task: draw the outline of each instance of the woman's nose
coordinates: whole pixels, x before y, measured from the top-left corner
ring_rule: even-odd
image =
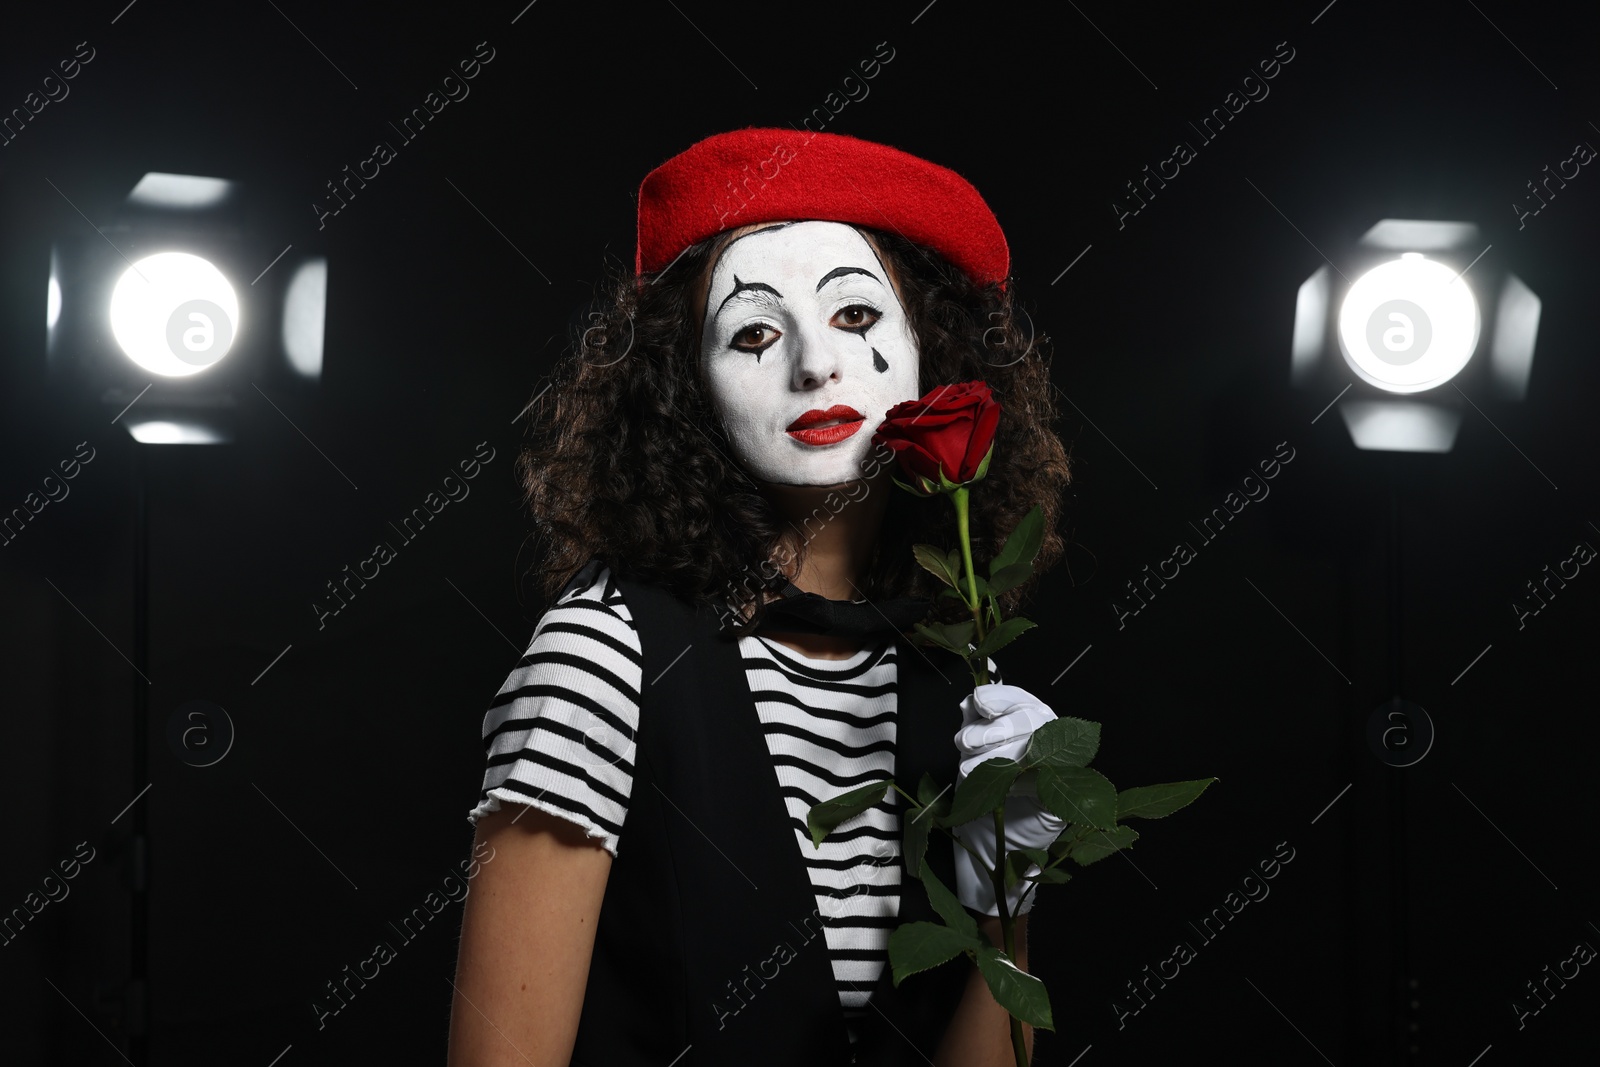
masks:
[[[815,389],[830,379],[836,381],[842,379],[843,363],[839,338],[829,336],[828,331],[802,328],[793,333],[790,355],[793,372],[793,386],[798,389]]]

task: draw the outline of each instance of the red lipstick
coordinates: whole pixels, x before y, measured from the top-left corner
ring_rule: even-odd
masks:
[[[838,404],[825,410],[813,409],[804,413],[791,423],[786,432],[792,437],[808,445],[821,446],[833,444],[851,437],[861,429],[865,417],[847,405]]]

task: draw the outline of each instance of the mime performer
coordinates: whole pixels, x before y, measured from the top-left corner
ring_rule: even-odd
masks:
[[[1064,551],[1057,524],[1069,471],[1039,343],[1015,322],[1008,245],[993,213],[965,178],[898,149],[842,135],[753,128],[708,137],[650,171],[639,188],[636,269],[617,278],[529,417],[535,438],[517,465],[536,531],[542,592],[552,602],[482,723],[488,763],[473,820],[482,861],[466,903],[451,1021],[450,1063],[604,1067],[1014,1064],[1007,1017],[965,957],[892,983],[886,942],[899,923],[936,919],[921,883],[900,864],[904,800],[895,792],[813,845],[805,820],[812,804],[889,777],[912,793],[924,772],[950,786],[985,758],[1018,756],[1054,711],[1023,688],[999,680],[977,688],[958,658],[910,640],[914,622],[960,619],[966,609],[913,561],[912,544],[957,545],[953,508],[895,488],[893,459],[872,437],[890,407],[951,383],[985,380],[1003,409],[989,472],[971,487],[973,558],[988,559],[1035,504],[1047,520],[1033,579],[999,598],[1008,616]],[[936,833],[926,862],[1001,945],[994,890],[967,850]],[[1006,847],[1046,846],[1064,826],[1019,784],[1005,802]],[[1017,966],[1024,968],[1033,883],[1019,881],[1006,902],[1017,919]],[[994,822],[985,816],[956,831],[968,846],[993,860]]]

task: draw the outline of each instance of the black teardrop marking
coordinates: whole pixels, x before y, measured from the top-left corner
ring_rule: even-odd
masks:
[[[880,373],[886,372],[889,368],[888,364],[876,348],[872,348],[874,369]]]

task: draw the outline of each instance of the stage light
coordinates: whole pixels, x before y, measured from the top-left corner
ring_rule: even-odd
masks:
[[[1291,351],[1291,382],[1300,389],[1331,389],[1352,441],[1363,451],[1449,452],[1460,426],[1466,389],[1505,399],[1521,399],[1526,393],[1540,311],[1540,299],[1518,278],[1489,258],[1475,223],[1385,218],[1335,256],[1350,276],[1328,264],[1318,269],[1298,289]]]
[[[1352,370],[1369,383],[1392,393],[1412,393],[1434,388],[1455,376],[1466,364],[1476,346],[1480,325],[1479,310],[1470,290],[1455,271],[1416,252],[1407,252],[1366,272],[1352,284],[1343,301],[1338,322],[1340,348]]]
[[[127,432],[133,440],[133,667],[142,683],[133,686],[129,781],[149,782],[149,615],[150,465],[172,458],[170,446],[228,445],[259,416],[279,438],[301,424],[303,402],[317,390],[324,361],[324,320],[328,265],[298,206],[266,199],[261,189],[219,178],[153,172],[145,174],[116,207],[96,200],[106,194],[89,176],[54,175],[77,209],[51,244],[46,295],[45,361],[63,410],[56,420],[76,434]],[[138,1054],[149,1032],[149,802],[131,805],[131,836],[124,849],[132,865],[129,970],[122,996]],[[186,480],[196,468],[186,463],[171,475]]]
[[[233,288],[221,271],[203,257],[183,252],[163,252],[138,260],[124,272],[113,290],[109,311],[114,336],[126,355],[135,363],[154,374],[175,378],[196,374],[224,358],[239,330],[239,304]]]
[[[103,222],[100,209],[89,207],[52,243],[46,292],[46,357],[52,377],[78,396],[105,408],[105,415],[143,444],[204,444],[230,442],[244,419],[260,414],[295,420],[294,407],[318,389],[323,368],[328,263],[315,236],[307,241],[298,207],[265,199],[261,190],[223,178],[149,171],[143,175]]]

